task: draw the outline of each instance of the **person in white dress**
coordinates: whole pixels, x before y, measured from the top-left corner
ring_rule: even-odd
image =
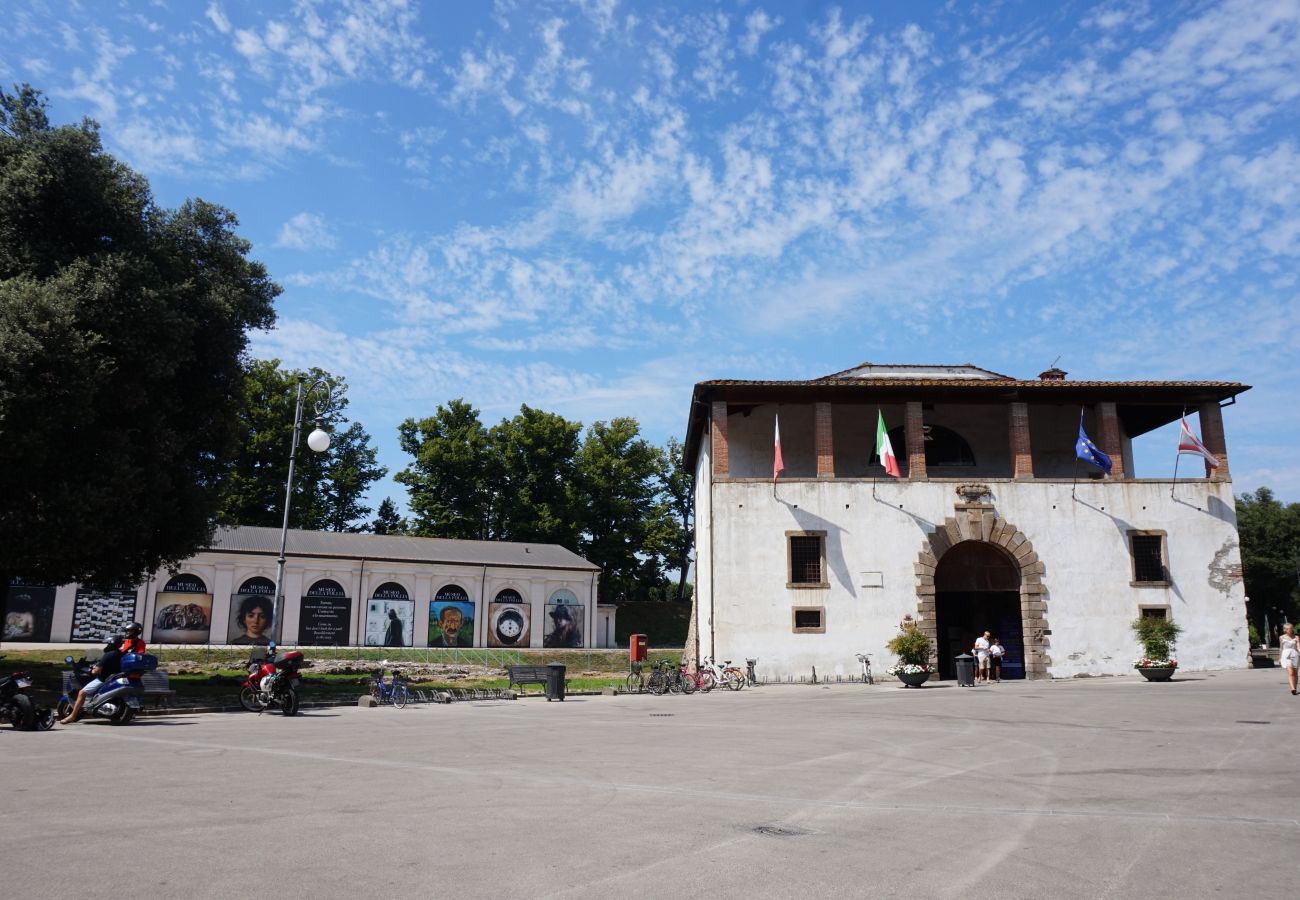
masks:
[[[1293,623],[1288,622],[1283,625],[1283,630],[1280,636],[1281,664],[1286,670],[1289,684],[1292,695],[1297,695],[1297,675],[1300,668],[1300,639],[1296,636]]]

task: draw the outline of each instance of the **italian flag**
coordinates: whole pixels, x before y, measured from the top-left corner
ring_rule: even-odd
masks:
[[[901,477],[896,457],[888,436],[888,432],[883,417],[883,413],[878,409],[878,423],[876,439],[876,446],[877,454],[881,463],[884,467],[887,475],[895,477]]]

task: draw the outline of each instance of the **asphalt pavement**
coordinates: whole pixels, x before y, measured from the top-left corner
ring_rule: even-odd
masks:
[[[291,719],[271,714],[209,714],[143,719],[122,728],[92,721],[43,733],[0,732],[0,836],[6,898],[140,895],[184,898],[657,897],[992,897],[1279,896],[1295,892],[1290,866],[1300,834],[1294,749],[1300,736],[1300,699],[1286,691],[1282,669],[1184,675],[1165,685],[1129,678],[1007,683],[963,689],[947,682],[918,689],[881,685],[769,686],[703,696],[571,697],[563,703],[534,699],[372,709],[323,707]]]

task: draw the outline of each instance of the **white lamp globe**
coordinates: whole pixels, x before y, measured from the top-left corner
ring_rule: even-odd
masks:
[[[331,440],[329,433],[321,428],[317,427],[308,437],[307,442],[310,449],[315,452],[320,453],[325,451],[329,448]]]

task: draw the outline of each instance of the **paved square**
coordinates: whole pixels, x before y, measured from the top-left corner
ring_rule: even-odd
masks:
[[[104,895],[201,898],[508,897],[993,897],[1277,896],[1300,834],[1294,754],[1300,732],[1300,705],[1276,670],[1186,676],[1163,686],[1134,679],[1014,683],[962,690],[948,683],[911,691],[891,685],[775,686],[704,696],[573,697],[561,704],[535,700],[389,709],[323,709],[293,719],[242,714],[146,719],[121,729],[94,722],[37,734],[0,731],[0,839],[5,849],[5,897],[30,898]]]

